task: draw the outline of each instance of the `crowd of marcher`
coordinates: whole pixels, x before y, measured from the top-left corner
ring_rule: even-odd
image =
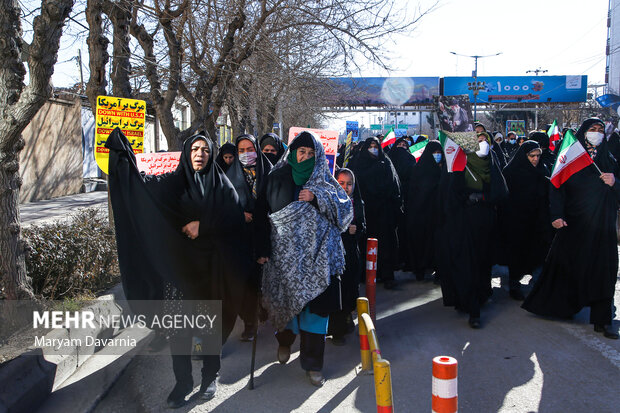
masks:
[[[119,130],[111,134],[106,145],[110,150],[110,185],[124,289],[129,299],[168,300],[222,300],[222,343],[227,339],[238,315],[244,323],[241,341],[254,341],[260,323],[268,319],[276,332],[278,362],[286,364],[294,341],[299,336],[301,366],[314,386],[324,385],[322,371],[326,337],[339,346],[354,329],[352,314],[364,274],[366,238],[378,239],[377,279],[387,290],[400,288],[394,271],[412,272],[417,280],[432,279],[441,285],[444,304],[467,314],[470,327],[482,327],[481,309],[492,293],[492,265],[505,265],[509,268],[508,287],[511,298],[522,301],[525,309],[538,315],[569,318],[588,305],[594,330],[611,339],[619,338],[611,326],[618,261],[616,225],[620,190],[618,179],[619,134],[606,134],[604,122],[591,117],[574,133],[595,163],[576,173],[557,189],[549,183],[560,143],[551,151],[548,133],[537,131],[522,139],[513,132],[492,134],[481,124],[475,124],[475,151],[467,151],[466,170],[448,172],[443,146],[436,140],[429,140],[417,162],[409,148],[426,140],[425,136],[403,137],[383,148],[381,135],[339,150],[335,175],[331,173],[322,144],[311,132],[301,132],[288,146],[273,132],[258,138],[245,134],[217,149],[205,132],[186,139],[176,172],[154,177],[138,173],[131,148]],[[193,388],[190,355],[172,355],[176,385],[167,400],[169,407],[180,407]],[[205,401],[215,396],[219,356],[204,356],[200,394]],[[185,336],[168,338],[171,348],[187,348],[199,331]],[[533,276],[528,297],[522,283],[526,275]]]

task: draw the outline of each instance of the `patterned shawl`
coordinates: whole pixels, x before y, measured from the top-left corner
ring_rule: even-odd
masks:
[[[283,329],[290,320],[302,311],[305,306],[324,291],[330,283],[332,275],[343,273],[345,268],[344,249],[340,234],[347,229],[353,218],[352,203],[347,195],[330,173],[322,144],[313,136],[316,160],[314,170],[303,188],[309,190],[315,195],[319,209],[305,201],[294,201],[282,209],[270,215],[271,229],[272,253],[269,261],[263,265],[263,305],[267,309],[271,323],[279,330]],[[286,165],[289,148],[274,168],[276,170]]]

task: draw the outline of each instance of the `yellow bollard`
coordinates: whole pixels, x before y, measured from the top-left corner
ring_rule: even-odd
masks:
[[[372,361],[373,363],[381,358],[381,353],[378,340],[377,333],[370,315],[367,313],[362,314],[362,318],[364,322],[364,325],[367,331],[367,336],[372,357]]]
[[[375,393],[376,395],[377,413],[394,413],[393,405],[392,390],[390,365],[389,361],[382,359],[378,359],[374,364]]]
[[[367,298],[363,297],[359,297],[357,301],[358,325],[360,342],[361,366],[361,370],[367,373],[371,373],[373,368],[369,342],[368,339],[368,333],[362,314],[368,314],[369,310],[369,302]]]

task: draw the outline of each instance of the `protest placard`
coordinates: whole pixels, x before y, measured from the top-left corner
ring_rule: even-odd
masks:
[[[99,167],[104,173],[108,174],[109,151],[105,146],[108,137],[116,127],[120,128],[130,143],[135,154],[143,153],[144,143],[144,135],[146,115],[146,102],[142,100],[103,96],[97,96],[95,135],[95,159]]]

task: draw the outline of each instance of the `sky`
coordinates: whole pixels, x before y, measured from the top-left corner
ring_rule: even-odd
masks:
[[[478,59],[478,76],[533,76],[526,71],[540,68],[548,71],[543,75],[588,75],[588,84],[604,84],[606,63],[607,17],[610,0],[522,0],[518,1],[500,0],[442,0],[437,8],[420,20],[411,34],[398,36],[383,46],[391,55],[390,64],[395,70],[387,72],[378,68],[367,68],[355,76],[471,76],[474,66],[474,58],[454,56],[451,52],[466,55],[501,55]],[[338,115],[326,123],[326,128],[344,130],[346,120],[356,120],[368,127],[369,114],[351,113]],[[433,0],[407,1],[408,10],[412,13],[419,3],[422,8]]]
[[[354,73],[354,76],[438,76],[470,76],[474,67],[474,59],[454,56],[450,52],[466,55],[482,55],[502,53],[498,56],[478,59],[478,76],[526,76],[526,71],[540,68],[549,71],[543,75],[588,75],[588,84],[603,84],[606,60],[605,51],[607,35],[606,21],[610,0],[440,0],[440,5],[432,12],[421,19],[410,35],[399,35],[385,41],[383,51],[391,57],[389,64],[394,70],[390,72],[374,67],[365,67],[362,73]],[[88,81],[88,53],[85,41],[70,41],[64,38],[60,54],[53,78],[54,86],[68,86],[79,81],[79,73],[75,61],[69,60],[77,54],[77,49],[82,48],[84,78]],[[435,1],[431,0],[408,1],[400,0],[411,16],[419,5],[423,9]],[[344,130],[343,117],[334,126]]]

